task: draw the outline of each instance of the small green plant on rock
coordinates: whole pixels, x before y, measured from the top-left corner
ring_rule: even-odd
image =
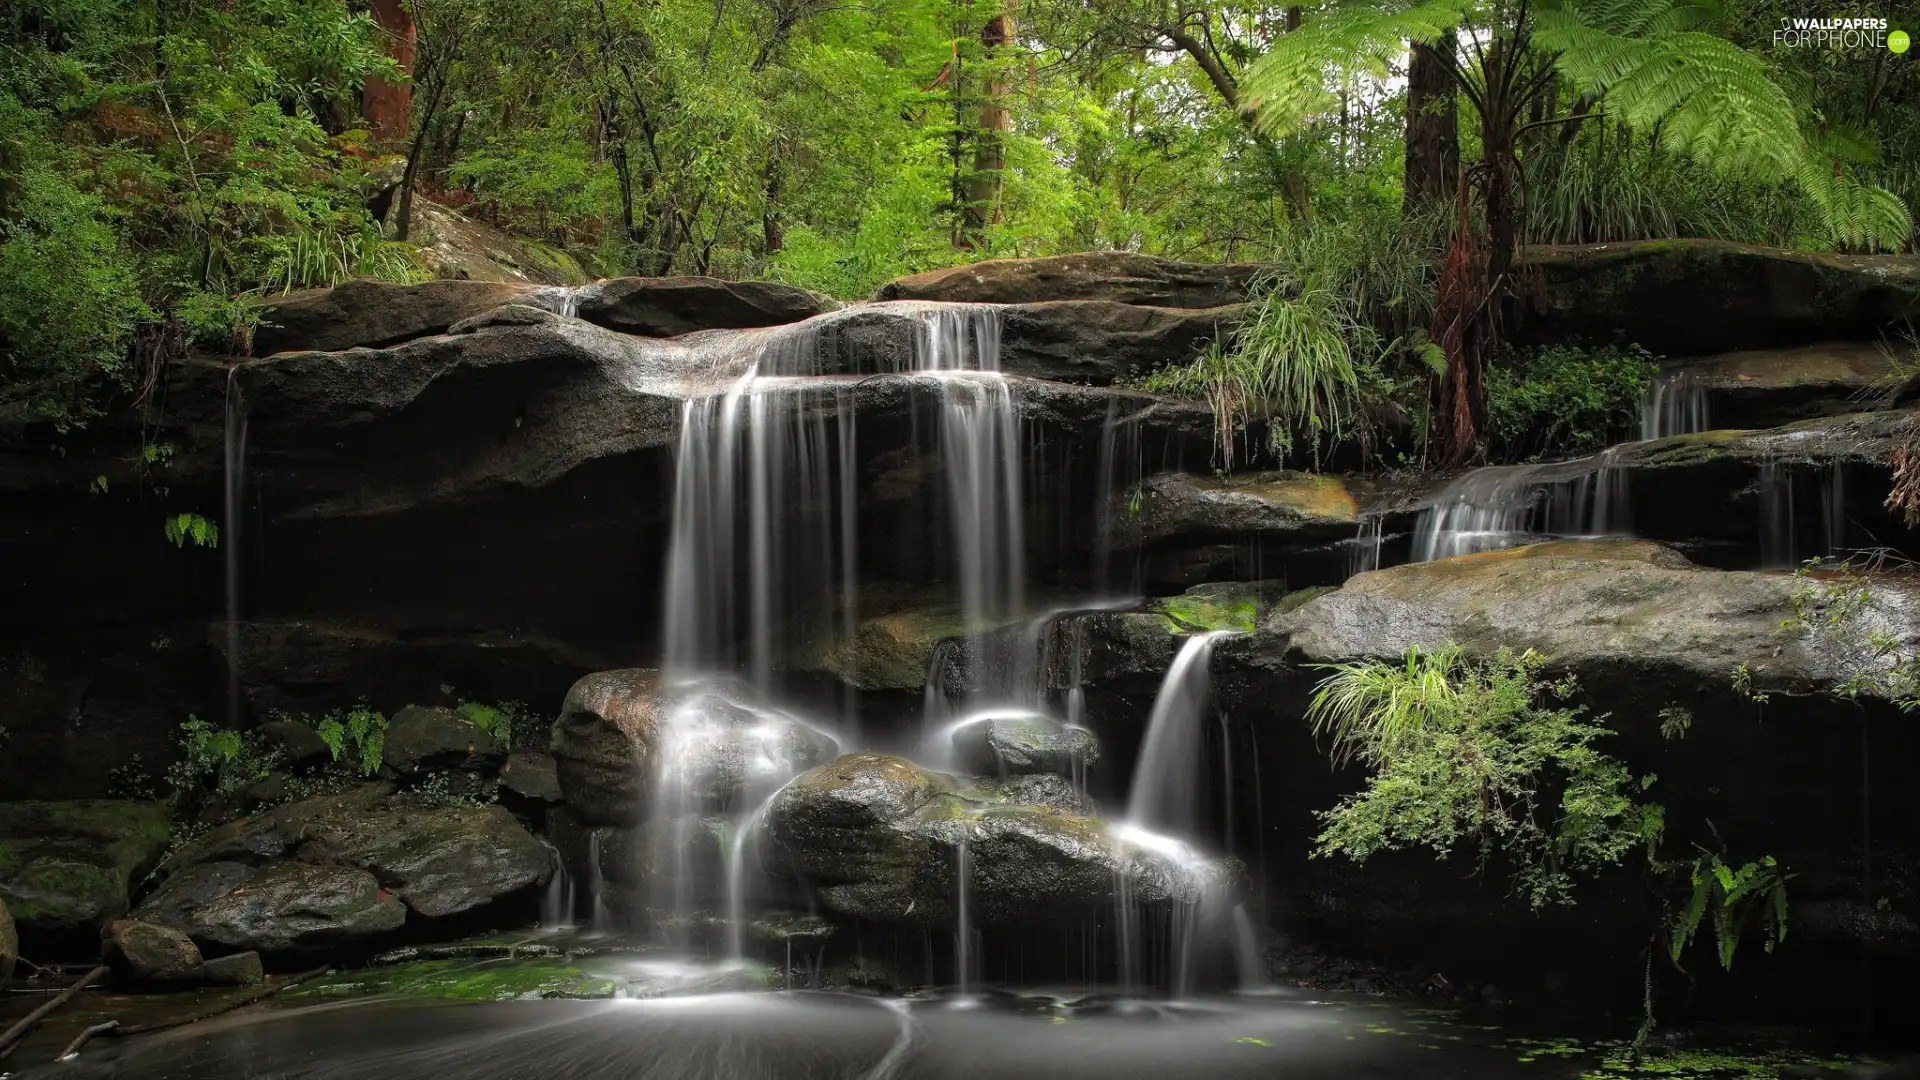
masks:
[[[152,801],[159,797],[158,787],[152,775],[146,768],[140,754],[134,753],[125,764],[110,769],[108,775],[108,793],[110,798]]]
[[[531,746],[542,740],[549,726],[549,719],[536,713],[526,704],[518,701],[502,701],[491,705],[465,700],[454,709],[458,714],[495,738],[504,746],[511,748]]]
[[[180,759],[167,769],[166,780],[173,792],[176,809],[184,812],[197,808],[208,795],[231,796],[249,784],[268,775],[278,763],[278,753],[266,750],[254,733],[222,729],[194,715],[180,726]]]
[[[1720,853],[1704,851],[1688,868],[1689,893],[1687,901],[1668,928],[1668,954],[1674,966],[1682,968],[1681,958],[1694,941],[1703,925],[1712,925],[1717,959],[1723,969],[1731,970],[1738,943],[1748,932],[1758,930],[1764,951],[1770,954],[1786,938],[1788,913],[1787,882],[1793,878],[1771,855],[1735,866],[1727,862]]]
[[[218,546],[220,531],[216,524],[202,515],[182,512],[165,518],[165,535],[168,541],[178,548],[182,548],[189,542],[199,547],[214,548]]]
[[[1828,664],[1845,677],[1830,693],[1847,700],[1875,697],[1890,700],[1907,713],[1920,709],[1920,652],[1913,651],[1895,630],[1905,622],[1889,615],[1872,586],[1871,578],[1852,564],[1829,559],[1812,559],[1795,572],[1796,586],[1790,598],[1793,615],[1782,623],[1783,629],[1803,635]]]
[[[315,726],[315,731],[328,748],[334,761],[356,770],[363,776],[371,776],[379,770],[382,762],[387,721],[384,715],[374,710],[363,701],[350,709],[338,710],[321,719]]]

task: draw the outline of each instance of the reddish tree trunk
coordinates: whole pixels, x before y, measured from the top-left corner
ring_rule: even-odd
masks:
[[[1002,48],[1012,42],[1015,32],[1013,15],[1004,11],[987,22],[981,33],[988,73],[982,82],[982,102],[978,116],[978,128],[973,167],[965,185],[966,203],[963,216],[963,247],[973,247],[979,234],[989,225],[999,223],[1002,217],[999,201],[1005,162],[1004,139],[1011,128],[1010,113],[1005,103],[1009,88],[1004,73],[994,66]]]
[[[410,129],[411,96],[417,40],[413,16],[403,0],[371,0],[371,12],[385,39],[387,52],[409,79],[391,82],[379,77],[368,77],[363,89],[363,111],[375,140],[392,143],[404,140]]]

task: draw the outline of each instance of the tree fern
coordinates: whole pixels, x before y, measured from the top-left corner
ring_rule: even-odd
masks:
[[[1430,43],[1459,24],[1470,6],[1458,0],[1435,0],[1414,4],[1361,0],[1318,13],[1298,29],[1277,38],[1268,52],[1251,67],[1243,84],[1243,103],[1254,111],[1257,126],[1273,135],[1297,132],[1311,121],[1338,111],[1338,99],[1333,89],[1344,76],[1361,73],[1383,75],[1404,52],[1408,41]]]

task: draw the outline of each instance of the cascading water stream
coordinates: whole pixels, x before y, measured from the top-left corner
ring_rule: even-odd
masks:
[[[245,454],[248,418],[238,378],[242,365],[236,364],[228,370],[224,407],[224,515],[223,526],[226,619],[224,628],[227,650],[227,718],[229,727],[236,730],[241,726],[240,685],[241,658],[240,653],[240,517],[244,496]]]
[[[1706,389],[1692,372],[1682,369],[1672,369],[1658,373],[1641,404],[1640,439],[1647,440],[1690,434],[1711,430],[1709,396]]]
[[[1171,836],[1192,836],[1198,825],[1198,801],[1194,780],[1201,775],[1201,713],[1207,702],[1210,686],[1209,663],[1215,642],[1233,631],[1216,631],[1189,636],[1173,660],[1155,699],[1129,790],[1126,824],[1136,829]]]
[[[1472,470],[1447,485],[1421,515],[1415,531],[1412,561],[1418,562],[1513,547],[1547,537],[1586,537],[1632,535],[1632,521],[1627,472],[1617,461],[1617,448],[1610,448],[1585,461],[1543,465],[1491,466]]]

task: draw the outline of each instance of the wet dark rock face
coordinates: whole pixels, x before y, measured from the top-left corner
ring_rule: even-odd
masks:
[[[1666,240],[1567,247],[1534,247],[1523,254],[1515,306],[1517,333],[1525,341],[1584,341],[1637,343],[1657,355],[1693,356],[1825,341],[1870,341],[1920,314],[1920,260],[1909,256],[1857,256],[1797,252],[1712,240]]]
[[[63,802],[0,802],[0,896],[29,956],[37,946],[63,950],[75,941],[93,941],[106,923],[126,913],[138,880],[154,866],[168,845],[167,812],[161,804],[116,800],[86,800]]]
[[[877,291],[877,300],[927,300],[953,302],[1022,303],[1040,301],[1104,301],[1153,307],[1207,309],[1244,302],[1263,268],[1255,264],[1191,264],[1128,252],[1089,252],[1043,258],[991,260],[922,273],[893,281]]]
[[[223,825],[169,858],[161,868],[165,880],[137,909],[137,919],[182,930],[205,949],[220,953],[255,950],[275,960],[294,961],[328,948],[366,949],[391,940],[413,921],[428,933],[437,922],[454,918],[517,921],[526,915],[511,902],[546,880],[552,869],[549,851],[504,809],[497,806],[430,806],[375,783],[341,794],[293,803]]]

